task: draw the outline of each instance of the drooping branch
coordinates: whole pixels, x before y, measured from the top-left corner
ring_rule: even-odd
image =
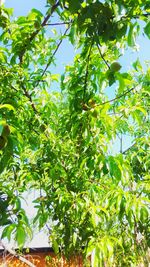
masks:
[[[30,267],[37,267],[35,265],[28,260],[22,256],[18,254],[17,253],[16,251],[10,248],[9,248],[3,244],[5,243],[2,242],[2,240],[0,240],[0,246],[3,247],[4,251],[6,251],[12,255],[16,258],[20,260],[22,262],[26,264]]]

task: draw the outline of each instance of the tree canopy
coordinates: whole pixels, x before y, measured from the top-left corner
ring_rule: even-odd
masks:
[[[19,247],[23,247],[27,239],[32,237],[36,226],[39,230],[46,226],[48,237],[56,253],[60,251],[67,257],[74,254],[82,253],[85,260],[85,266],[89,266],[86,260],[91,255],[92,266],[137,266],[142,262],[148,267],[148,258],[147,254],[150,239],[149,232],[150,228],[149,213],[149,172],[150,162],[149,145],[150,69],[148,62],[143,65],[138,59],[134,62],[130,71],[124,71],[119,60],[126,48],[136,49],[136,39],[140,33],[150,40],[150,0],[107,0],[103,1],[93,0],[47,0],[45,15],[35,8],[31,10],[27,16],[13,17],[13,10],[1,5],[0,10],[0,120],[0,225],[3,230],[1,238],[15,239]],[[64,72],[60,76],[52,71],[56,61],[57,53],[65,39],[69,41],[77,51],[72,65],[66,65]],[[23,193],[35,189],[38,195],[33,202],[37,211],[36,215],[31,222],[22,206]],[[119,136],[121,144],[123,135],[130,135],[133,145],[124,151],[121,145],[119,153],[112,153],[112,144]],[[108,88],[115,94],[111,100],[106,92]],[[56,82],[60,90],[55,90]],[[53,34],[50,34],[50,28],[53,28]]]

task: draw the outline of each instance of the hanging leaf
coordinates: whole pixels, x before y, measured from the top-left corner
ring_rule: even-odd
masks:
[[[26,232],[23,225],[21,224],[19,224],[16,228],[16,240],[18,244],[19,247],[23,247],[24,244],[26,240]]]
[[[7,226],[6,226],[3,231],[1,236],[2,240],[4,238],[6,238],[10,241],[12,233],[13,233],[17,226],[16,224],[11,224]]]
[[[150,40],[150,23],[149,21],[145,27],[144,26],[144,31],[145,33],[148,37]]]
[[[8,104],[2,104],[4,105],[0,105],[0,109],[6,108],[7,109],[15,111],[15,109],[12,105]]]

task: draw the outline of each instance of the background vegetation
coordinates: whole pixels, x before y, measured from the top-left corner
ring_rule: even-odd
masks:
[[[138,59],[133,63],[133,67],[129,72],[124,72],[122,67],[118,61],[128,47],[136,49],[136,38],[141,33],[150,38],[150,5],[149,0],[117,0],[98,1],[90,0],[58,0],[48,0],[46,4],[47,11],[45,15],[36,9],[32,9],[27,16],[21,16],[16,19],[12,17],[13,9],[7,9],[2,5],[0,9],[0,43],[0,188],[0,225],[3,230],[1,238],[15,239],[19,247],[23,247],[27,239],[33,236],[35,227],[41,229],[46,226],[48,237],[56,253],[60,251],[67,257],[74,254],[83,253],[84,258],[91,256],[92,266],[137,266],[141,263],[148,267],[148,254],[150,222],[149,217],[149,168],[150,164],[149,143],[149,121],[150,69],[148,63],[143,67]],[[55,64],[55,57],[64,39],[70,41],[77,50],[73,65],[66,65],[64,73],[59,77],[49,69]],[[22,205],[23,193],[33,189],[40,194],[33,201],[37,212],[31,224]],[[122,148],[122,135],[129,135],[133,145],[124,152]],[[49,33],[49,26],[63,25],[64,32],[58,35],[55,29],[53,37]],[[112,153],[112,144],[119,136],[121,144],[120,152],[116,154]],[[111,100],[105,91],[115,89],[115,95]],[[58,81],[60,90],[51,90]],[[53,16],[57,18],[57,23],[52,24],[51,20]]]

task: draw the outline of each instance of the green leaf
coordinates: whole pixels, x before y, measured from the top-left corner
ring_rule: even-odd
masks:
[[[140,29],[149,37],[149,26],[148,15],[143,10],[149,10],[148,0],[113,1],[83,0],[59,0],[55,1],[46,1],[45,16],[38,9],[33,9],[25,16],[10,17],[10,12],[2,6],[0,10],[1,19],[0,48],[0,206],[0,225],[2,229],[4,238],[17,241],[20,247],[24,247],[27,235],[31,238],[35,231],[49,226],[51,231],[47,233],[57,255],[60,247],[65,258],[78,255],[82,251],[83,261],[85,256],[90,256],[93,266],[97,267],[110,266],[136,266],[145,261],[149,240],[148,202],[149,192],[149,123],[148,119],[149,103],[150,69],[147,62],[141,64],[138,59],[133,63],[132,70],[129,65],[130,46],[135,50],[135,41]],[[32,190],[29,206],[35,205],[36,213],[30,226],[28,215],[22,207],[26,201],[23,196]],[[137,231],[142,234],[142,241],[135,243],[135,219],[137,223]],[[120,150],[126,150],[118,153],[118,144],[115,139],[120,140]],[[117,63],[122,61],[122,68],[124,72],[120,71],[121,66]],[[143,26],[140,20],[146,22]],[[64,59],[68,64],[64,66]],[[139,51],[139,57],[143,51]]]
[[[57,242],[55,237],[50,238],[52,239],[52,246],[56,255],[59,253],[59,246]]]
[[[15,109],[12,105],[8,104],[2,104],[4,105],[0,105],[0,109],[4,108],[15,111]]]
[[[142,69],[143,69],[141,64],[138,58],[133,64],[133,68],[134,67],[136,71],[142,71]]]
[[[130,23],[130,25],[127,39],[128,45],[131,47],[135,46],[135,32],[134,34],[135,28],[137,24],[135,22],[134,24]]]
[[[4,128],[3,125],[0,124],[0,137],[2,135],[3,129]]]
[[[115,77],[114,72],[113,72],[109,70],[106,72],[106,76],[109,82],[109,86],[112,86],[115,82],[116,81]]]
[[[30,20],[34,20],[38,19],[39,23],[40,22],[42,17],[43,17],[43,15],[40,11],[36,9],[32,9],[28,16],[29,21]]]
[[[140,219],[142,223],[143,223],[147,222],[149,215],[149,214],[148,210],[146,206],[145,207],[143,206],[140,210]]]
[[[108,159],[109,167],[111,176],[112,175],[118,182],[121,178],[121,172],[119,164],[119,162],[117,162],[113,156],[109,156]]]
[[[19,198],[16,198],[15,203],[15,208],[16,210],[20,210],[21,208],[21,202]]]
[[[19,224],[16,228],[16,240],[18,244],[19,247],[23,247],[24,244],[26,239],[26,232],[23,225],[21,224]]]
[[[75,247],[77,240],[77,238],[78,236],[76,232],[74,232],[73,235],[73,244]]]
[[[17,226],[16,224],[11,224],[7,226],[6,226],[3,231],[1,236],[2,240],[4,238],[7,238],[10,242],[11,236],[11,235]]]
[[[148,37],[150,40],[150,20],[144,28],[144,31],[145,33]]]
[[[78,0],[76,2],[73,0],[68,0],[69,6],[69,11],[74,14],[75,13],[79,12],[78,11],[81,6],[80,5],[80,1]]]
[[[91,266],[94,267],[102,267],[101,262],[101,258],[100,249],[97,245],[92,252],[91,259]]]

